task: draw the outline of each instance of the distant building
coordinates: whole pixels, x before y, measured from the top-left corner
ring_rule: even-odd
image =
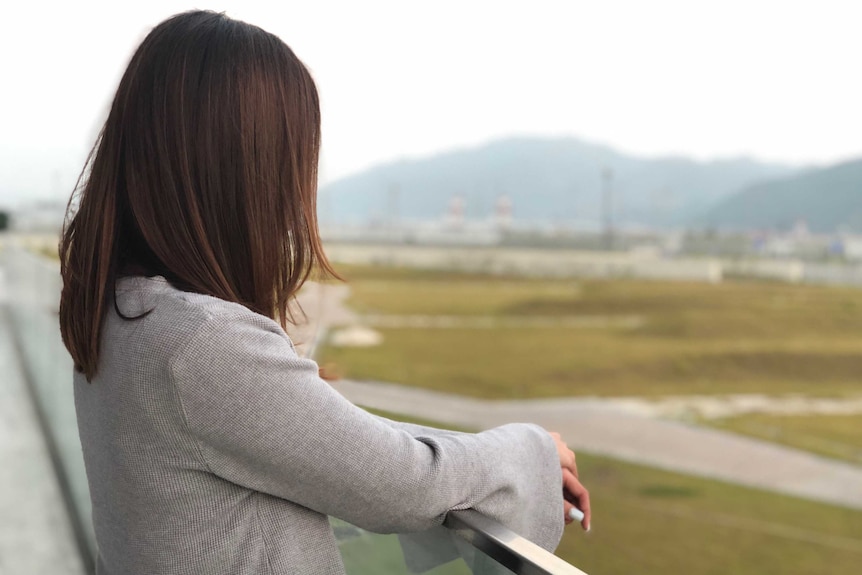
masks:
[[[794,255],[797,251],[797,242],[794,238],[782,236],[777,236],[766,239],[762,244],[761,248],[761,253],[765,255],[777,257],[788,257]]]
[[[836,255],[842,256],[846,259],[856,261],[862,261],[862,236],[852,235],[844,235],[835,239],[831,246],[832,253]]]
[[[507,230],[511,228],[513,220],[512,200],[506,195],[504,194],[499,196],[495,205],[494,218],[494,222],[497,228],[501,230]]]

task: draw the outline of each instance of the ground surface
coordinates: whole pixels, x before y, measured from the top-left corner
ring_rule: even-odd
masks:
[[[580,395],[629,396],[657,396],[675,394],[797,393],[811,396],[850,396],[862,393],[862,289],[760,283],[702,284],[654,281],[584,281],[492,277],[479,275],[379,268],[345,268],[352,289],[347,304],[368,325],[378,328],[384,336],[383,345],[370,349],[326,347],[319,358],[340,365],[348,377],[389,381],[486,398],[557,397]]]
[[[495,277],[473,274],[355,266],[342,268],[351,284],[315,288],[311,301],[342,325],[360,323],[382,331],[385,343],[377,348],[318,348],[320,360],[333,371],[353,378],[391,381],[476,397],[508,399],[565,396],[602,396],[614,399],[621,406],[649,416],[695,421],[853,462],[859,462],[858,418],[862,411],[862,327],[862,290],[767,283],[728,283],[720,285],[665,282],[576,282],[565,280]]]

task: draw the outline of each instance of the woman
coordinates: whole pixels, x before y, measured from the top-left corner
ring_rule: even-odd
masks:
[[[98,549],[98,574],[343,573],[343,567],[326,515],[333,515],[375,532],[419,531],[440,524],[450,509],[477,508],[551,550],[557,545],[571,498],[589,515],[588,495],[576,478],[574,455],[559,438],[534,425],[515,424],[476,434],[460,434],[397,423],[373,416],[349,403],[319,378],[315,362],[298,357],[285,331],[289,302],[312,271],[335,277],[318,238],[315,201],[320,122],[317,90],[306,68],[278,38],[258,28],[214,13],[197,11],[174,16],[153,29],[131,59],[82,179],[81,194],[61,241],[63,288],[60,317],[63,339],[75,362],[75,401],[90,489]]]

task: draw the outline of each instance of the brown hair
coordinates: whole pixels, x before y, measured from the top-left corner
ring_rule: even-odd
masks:
[[[316,211],[317,166],[320,140],[320,111],[316,87],[307,69],[279,38],[258,28],[213,12],[195,11],[176,15],[155,27],[137,49],[124,73],[107,118],[70,201],[60,246],[63,287],[60,308],[61,333],[76,366],[90,381],[97,371],[102,323],[109,305],[115,305],[115,279],[129,274],[162,275],[177,287],[241,304],[285,324],[291,316],[287,306],[313,270],[338,278],[326,258],[318,234]]]

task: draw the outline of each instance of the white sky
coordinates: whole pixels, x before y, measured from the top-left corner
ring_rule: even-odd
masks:
[[[3,0],[0,40],[0,204],[67,195],[94,139],[130,54],[152,26],[174,13],[196,7],[221,10],[278,34],[312,70],[321,94],[324,119],[322,181],[329,181],[383,161],[473,145],[506,135],[573,135],[643,155],[683,154],[701,159],[743,155],[791,163],[826,163],[862,155],[862,0],[738,0],[440,1],[215,1],[209,4],[157,0],[137,2]]]

